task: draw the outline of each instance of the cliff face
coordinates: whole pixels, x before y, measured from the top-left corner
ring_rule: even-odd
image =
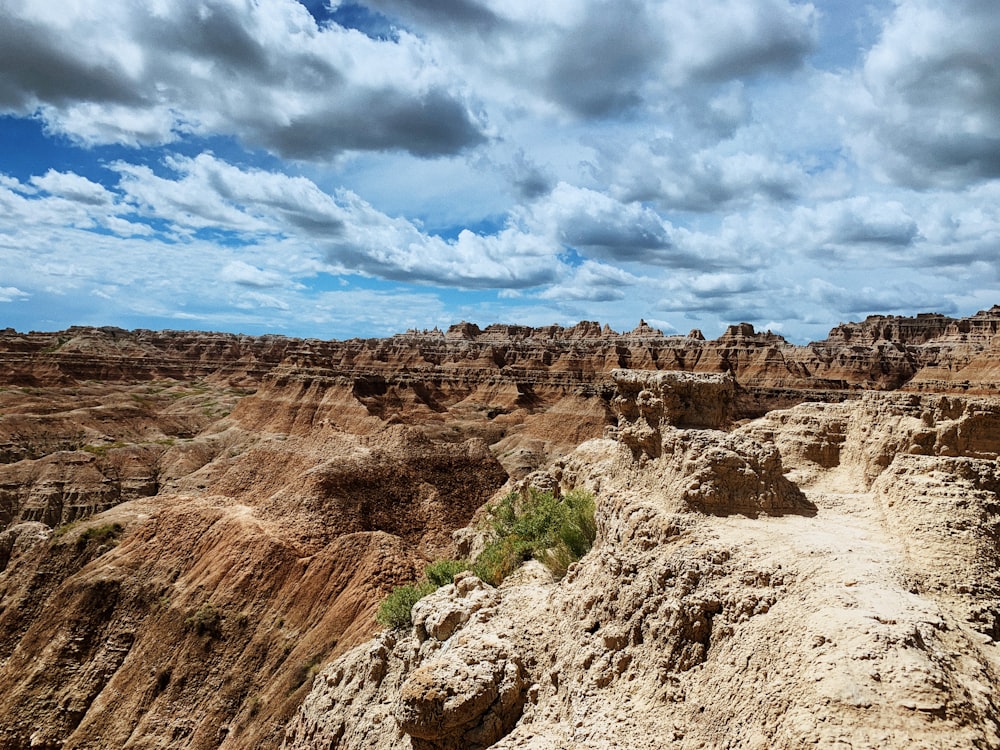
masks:
[[[313,373],[365,382],[375,390],[390,384],[432,384],[447,390],[491,381],[520,384],[522,401],[530,399],[532,387],[568,388],[591,383],[616,368],[733,373],[743,387],[809,389],[898,388],[916,379],[915,388],[994,392],[1000,313],[999,306],[962,320],[931,314],[914,317],[873,316],[860,323],[842,324],[833,329],[827,339],[798,348],[772,332],[757,333],[749,324],[732,325],[719,339],[706,341],[697,330],[686,336],[667,336],[643,323],[631,332],[617,333],[590,321],[568,328],[460,324],[444,331],[409,332],[384,339],[329,341],[184,332],[127,331],[111,328],[72,328],[62,332],[21,334],[9,329],[0,332],[0,382],[24,386],[67,383],[97,379],[102,381],[209,378],[216,382],[256,385],[268,376]]]
[[[810,718],[834,701],[843,737],[877,744],[877,720],[898,731],[959,732],[983,746],[995,746],[979,685],[996,685],[981,639],[998,634],[990,539],[996,509],[993,470],[1000,446],[998,307],[969,319],[880,317],[834,328],[827,340],[800,348],[741,323],[713,342],[699,335],[665,336],[645,325],[623,334],[589,322],[570,327],[461,326],[376,340],[330,341],[81,327],[53,334],[0,331],[0,746],[12,748],[273,748],[288,734],[289,747],[418,747],[495,745],[499,747],[615,744],[639,747],[652,736],[726,746],[715,726],[777,746],[833,737]],[[377,602],[431,559],[456,554],[453,537],[487,500],[540,469],[554,485],[591,487],[598,496],[599,547],[559,584],[531,566],[505,590],[468,580],[425,606],[477,608],[468,632],[390,633],[371,643]],[[472,679],[482,690],[454,709],[452,732],[440,733],[420,707],[438,679],[450,686],[457,653],[486,665]],[[881,682],[835,666],[875,658]],[[938,686],[933,696],[917,695],[920,669]],[[932,523],[955,504],[953,524]],[[715,679],[736,697],[721,700]],[[877,642],[855,637],[862,624]],[[778,672],[785,687],[767,687]]]
[[[596,546],[559,581],[533,562],[495,589],[466,574],[414,607],[414,626],[387,632],[335,660],[319,674],[286,735],[285,750],[328,748],[603,748],[1000,747],[996,692],[1000,673],[994,650],[1000,622],[1000,579],[995,541],[1000,512],[996,443],[973,440],[962,449],[952,438],[979,421],[985,404],[963,398],[866,396],[861,402],[802,405],[730,431],[680,428],[651,402],[670,389],[656,373],[623,373],[617,438],[590,440],[551,467],[549,481],[565,488],[587,486],[598,496]],[[896,444],[890,464],[866,459]],[[704,395],[725,393],[723,384],[705,380]],[[640,382],[642,407],[627,395]]]

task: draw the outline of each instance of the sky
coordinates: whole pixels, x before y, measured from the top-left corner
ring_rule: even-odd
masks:
[[[995,0],[374,0],[363,2],[306,0],[0,0],[0,328],[51,331],[77,324],[342,339],[446,327],[460,321],[546,325],[597,320],[623,332],[643,320],[671,335],[699,328],[711,339],[741,321],[801,343],[824,338],[832,326],[872,314],[971,314],[1000,302],[1000,16]]]

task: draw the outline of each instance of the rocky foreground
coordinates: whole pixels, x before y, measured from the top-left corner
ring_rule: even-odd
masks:
[[[83,328],[56,333],[0,334],[0,748],[285,748],[1000,747],[997,705],[1000,586],[997,545],[1000,480],[1000,307],[966,319],[878,317],[834,328],[827,340],[801,348],[742,323],[717,339],[662,335],[643,325],[623,335],[589,322],[570,328],[474,327],[343,342]],[[496,589],[468,574],[417,604],[414,628],[379,633],[373,612],[394,585],[412,580],[428,560],[453,555],[483,503],[516,487],[589,488],[597,499],[598,536],[594,549],[560,581],[532,562]]]

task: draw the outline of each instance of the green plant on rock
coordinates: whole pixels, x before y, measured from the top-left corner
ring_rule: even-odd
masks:
[[[77,537],[76,544],[77,548],[82,551],[91,541],[96,542],[98,546],[113,547],[117,545],[119,538],[125,529],[122,524],[117,522],[113,522],[87,528]],[[57,530],[57,535],[64,535],[65,531],[60,534]]]
[[[455,575],[462,571],[470,569],[469,561],[463,560],[442,559],[432,563],[426,567],[424,573],[427,581],[434,585],[435,589],[449,584],[453,582]]]
[[[573,490],[558,498],[550,492],[531,490],[525,496],[513,491],[488,509],[486,546],[472,563],[464,560],[439,560],[427,566],[421,581],[397,587],[381,604],[376,618],[379,623],[392,629],[412,625],[412,607],[420,599],[452,581],[459,571],[470,570],[482,580],[497,586],[526,560],[536,559],[543,563],[555,577],[562,578],[572,563],[583,557],[591,548],[596,536],[594,495],[582,490]]]
[[[433,592],[437,587],[427,581],[416,584],[408,584],[396,587],[380,605],[376,618],[377,622],[391,629],[409,626],[412,622],[411,614],[413,605],[423,597]]]
[[[197,610],[184,620],[185,628],[192,630],[198,635],[207,635],[211,637],[221,636],[221,629],[222,613],[211,604],[206,602]]]
[[[423,578],[416,583],[397,586],[381,604],[375,620],[384,626],[394,628],[409,626],[412,622],[411,614],[413,605],[422,598],[442,587],[451,583],[459,572],[470,569],[470,562],[463,560],[440,559],[425,566]]]
[[[558,498],[550,492],[531,490],[523,497],[516,493],[510,493],[489,510],[490,539],[474,563],[473,570],[485,581],[496,586],[527,559],[538,559],[557,577],[562,577],[570,565],[589,551],[596,536],[594,497],[584,490],[573,490]]]

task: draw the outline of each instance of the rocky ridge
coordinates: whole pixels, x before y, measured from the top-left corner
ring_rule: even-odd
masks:
[[[548,469],[560,487],[588,487],[598,495],[598,542],[561,582],[533,563],[495,589],[467,574],[415,607],[413,628],[387,632],[337,659],[319,675],[286,735],[285,750],[316,748],[596,748],[999,747],[996,634],[1000,577],[996,550],[998,445],[975,444],[976,458],[953,455],[955,443],[921,441],[919,431],[952,436],[975,424],[983,406],[956,399],[943,411],[940,397],[869,394],[860,403],[804,404],[728,432],[679,428],[665,416],[658,424],[659,446],[631,426],[651,419],[622,394],[615,438],[592,439]],[[666,387],[658,373],[620,373],[629,390],[643,381],[646,406]],[[902,439],[905,446],[877,472],[860,459]],[[872,421],[873,413],[902,417],[909,410],[923,416],[908,429],[891,420]],[[709,380],[706,390],[726,387]]]
[[[996,686],[991,643],[998,625],[993,543],[998,422],[995,338],[1000,308],[967,319],[878,317],[836,328],[827,340],[800,348],[741,323],[713,342],[698,334],[665,336],[645,325],[623,335],[589,322],[570,327],[461,326],[376,340],[332,342],[192,333],[79,328],[55,334],[0,332],[0,746],[16,748],[248,748],[305,747],[318,736],[341,747],[531,746],[639,747],[652,736],[676,737],[677,746],[793,746],[802,741],[893,746],[883,738],[912,731],[928,746],[996,746],[982,687]],[[468,578],[428,600],[414,633],[373,636],[377,601],[435,557],[457,553],[455,537],[485,501],[523,482],[592,488],[599,498],[600,544],[560,583],[530,565],[500,591]],[[481,686],[465,703],[437,704],[434,685],[451,680]],[[455,679],[458,661],[480,665]]]

